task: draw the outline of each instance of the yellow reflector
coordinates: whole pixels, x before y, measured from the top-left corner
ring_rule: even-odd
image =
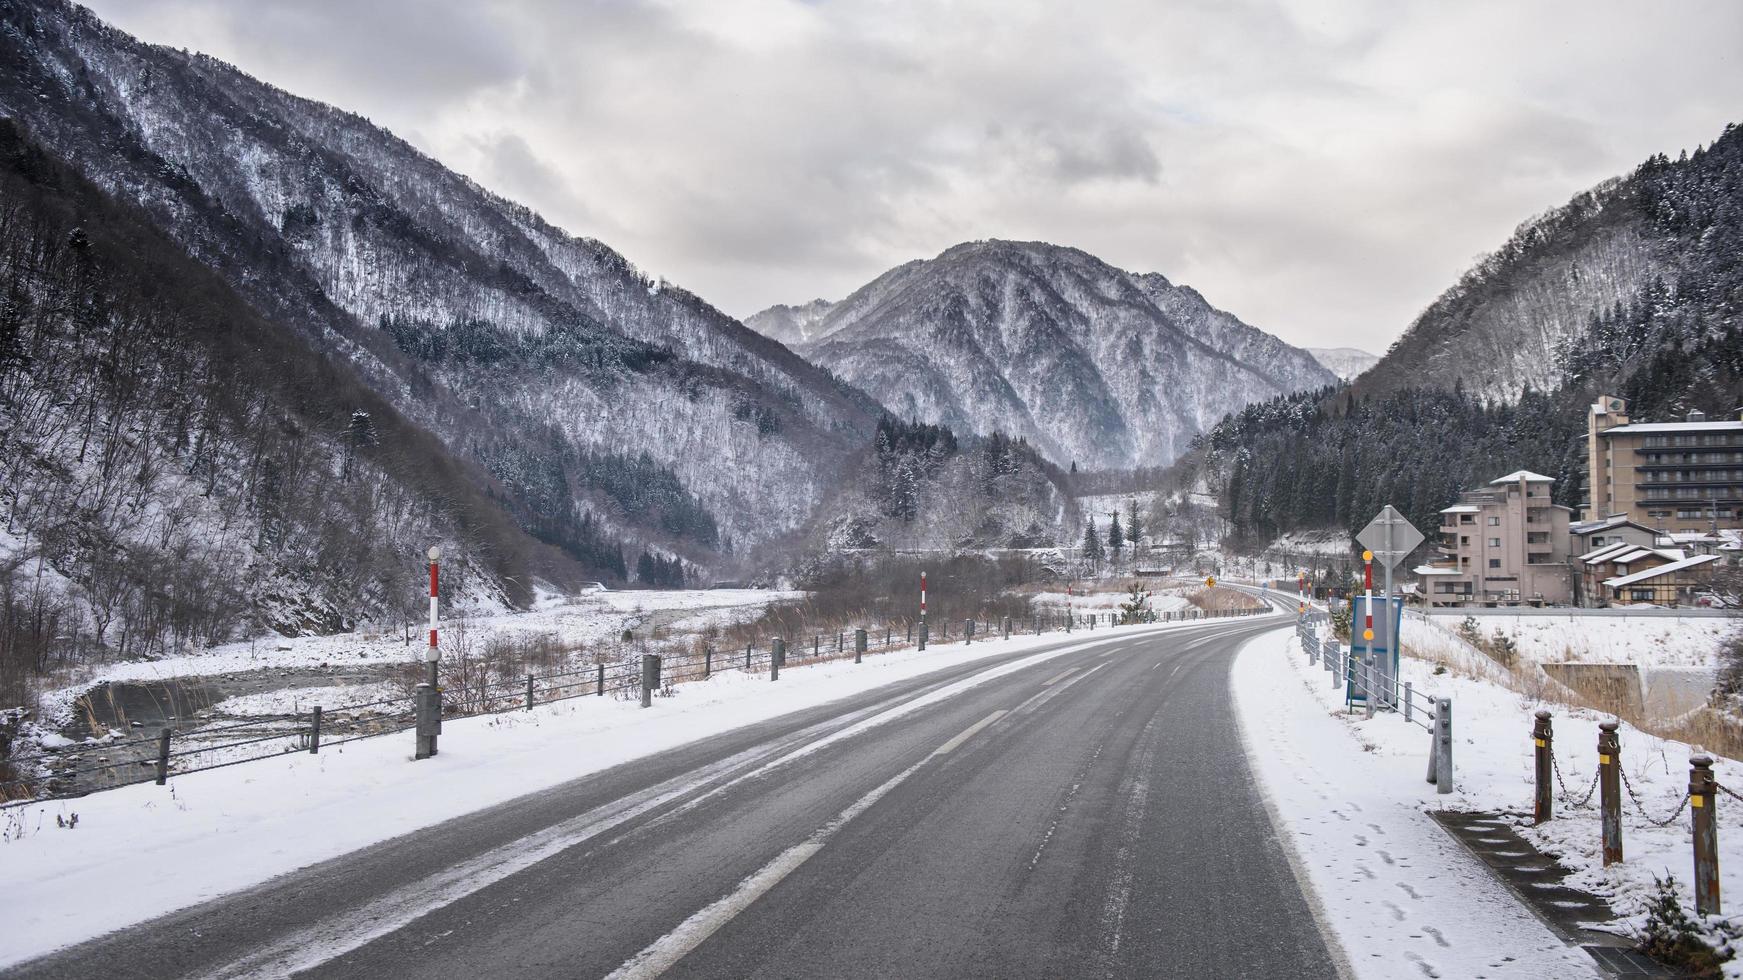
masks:
[[[1703,796],[1691,796],[1690,802],[1693,807],[1699,808],[1704,806],[1704,801]]]
[[[1604,754],[1600,754],[1599,758],[1600,764],[1607,765],[1611,764],[1612,760],[1610,755]]]

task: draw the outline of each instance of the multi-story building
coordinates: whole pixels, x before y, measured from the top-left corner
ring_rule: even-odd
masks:
[[[1566,604],[1572,596],[1569,554],[1571,508],[1550,502],[1552,478],[1521,470],[1493,480],[1485,488],[1462,492],[1458,503],[1441,511],[1439,559],[1415,569],[1426,604],[1434,606]]]
[[[1586,521],[1622,516],[1664,532],[1712,531],[1743,526],[1743,408],[1730,420],[1710,421],[1697,410],[1680,422],[1634,422],[1628,417],[1626,401],[1605,395],[1591,406],[1588,422],[1588,497],[1582,509]]]

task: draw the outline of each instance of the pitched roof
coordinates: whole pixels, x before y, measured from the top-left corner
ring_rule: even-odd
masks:
[[[1569,529],[1571,534],[1580,535],[1592,533],[1617,527],[1629,526],[1657,534],[1657,529],[1637,522],[1622,513],[1595,520],[1570,523]]]
[[[1460,504],[1443,509],[1438,513],[1476,513],[1480,512],[1480,508],[1472,505],[1466,505]]]
[[[1603,584],[1607,587],[1622,587],[1712,562],[1720,560],[1719,555],[1699,555],[1653,568],[1623,576],[1606,579]]]
[[[1532,483],[1539,482],[1555,482],[1554,478],[1549,477],[1522,469],[1491,481],[1489,485],[1493,486],[1518,482],[1522,480]]]
[[[1598,564],[1606,560],[1611,556],[1628,551],[1636,550],[1638,546],[1628,542],[1617,542],[1601,547],[1580,556],[1579,559],[1585,561],[1589,564]]]

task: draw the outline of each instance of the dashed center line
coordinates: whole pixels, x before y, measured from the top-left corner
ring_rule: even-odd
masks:
[[[995,711],[946,742],[933,752],[931,756],[938,756],[947,755],[976,734],[1006,714],[1006,710],[1000,709]]]
[[[1050,686],[1059,681],[1067,677],[1081,669],[1080,667],[1071,667],[1043,682],[1042,687]]]

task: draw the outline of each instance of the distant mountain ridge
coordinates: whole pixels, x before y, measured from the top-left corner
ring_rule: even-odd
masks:
[[[904,417],[945,425],[962,434],[1002,433],[1025,439],[1058,465],[1105,468],[1161,465],[1183,452],[1194,437],[1229,411],[1276,395],[1335,384],[1337,377],[1304,352],[1213,307],[1199,293],[1156,274],[1128,274],[1080,250],[1045,243],[992,241],[959,244],[933,259],[904,263],[834,304],[771,308],[746,321],[777,336],[798,337],[795,349]]]
[[[776,304],[745,319],[745,325],[758,332],[791,347],[799,346],[817,339],[816,331],[818,326],[836,304],[820,298],[799,306]]]
[[[1347,347],[1328,348],[1304,347],[1321,364],[1346,381],[1352,380],[1370,368],[1380,360],[1379,356],[1360,349]]]

